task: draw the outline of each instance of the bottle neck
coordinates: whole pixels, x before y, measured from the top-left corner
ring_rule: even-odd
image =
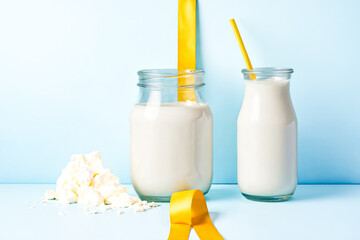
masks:
[[[245,83],[245,91],[244,100],[247,98],[256,98],[256,101],[266,101],[278,99],[284,100],[290,98],[289,89],[289,80],[273,81],[258,81],[246,80]]]

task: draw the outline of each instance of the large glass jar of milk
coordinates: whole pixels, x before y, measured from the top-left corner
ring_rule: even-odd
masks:
[[[289,199],[294,193],[297,183],[297,122],[289,91],[289,81],[294,69],[284,68],[259,68],[252,70],[242,69],[245,81],[245,89],[244,98],[238,118],[238,130],[237,135],[238,143],[238,184],[243,195],[250,200],[265,201],[281,201]]]
[[[140,93],[138,101],[132,111],[130,121],[131,179],[135,190],[142,199],[150,201],[169,201],[173,192],[195,189],[200,189],[204,194],[208,192],[212,179],[212,136],[213,122],[211,110],[205,101],[203,91],[204,85],[203,78],[204,72],[200,70],[190,70],[181,74],[175,69],[163,69],[159,70],[143,70],[138,72]]]

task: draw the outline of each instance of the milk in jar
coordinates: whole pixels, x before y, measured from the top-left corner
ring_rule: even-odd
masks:
[[[297,122],[289,91],[290,76],[293,71],[292,69],[272,68],[260,68],[252,70],[243,70],[245,81],[245,92],[243,101],[239,115],[237,124],[238,130],[237,138],[238,150],[238,184],[243,195],[250,200],[267,201],[281,201],[290,198],[294,192],[297,184]],[[250,74],[256,74],[256,80],[250,80]]]
[[[179,85],[178,86],[175,70],[160,70],[147,70],[139,72],[140,78],[140,100],[133,108],[130,119],[130,143],[131,165],[131,176],[133,187],[142,199],[154,201],[168,201],[174,192],[195,189],[200,189],[204,194],[209,190],[212,179],[212,131],[213,123],[211,110],[204,100],[202,90],[202,71],[198,70],[181,77],[191,77],[195,83],[185,88],[194,93],[196,97],[196,101],[179,102],[177,97]]]

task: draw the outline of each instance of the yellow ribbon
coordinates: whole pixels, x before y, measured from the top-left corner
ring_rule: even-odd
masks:
[[[181,77],[182,74],[186,73],[186,70],[196,70],[196,0],[179,0],[178,4],[178,75],[179,73],[178,82],[178,86],[190,85],[194,84],[195,80],[194,76],[188,77],[187,76]],[[178,88],[178,101],[192,101],[196,102],[195,92],[195,88]]]
[[[170,215],[171,227],[169,236],[168,240],[185,240],[189,238],[190,230],[192,226],[201,240],[224,240],[213,224],[209,215],[204,195],[199,189],[193,190],[178,192],[174,193],[171,198],[170,203]]]

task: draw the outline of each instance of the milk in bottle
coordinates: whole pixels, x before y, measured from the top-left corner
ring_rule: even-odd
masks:
[[[289,92],[289,80],[293,69],[267,68],[260,68],[252,70],[243,70],[245,81],[245,93],[238,120],[238,184],[243,195],[248,199],[262,201],[281,201],[290,198],[294,192],[297,184],[297,122]],[[256,80],[250,80],[250,76],[254,72],[256,76]]]

